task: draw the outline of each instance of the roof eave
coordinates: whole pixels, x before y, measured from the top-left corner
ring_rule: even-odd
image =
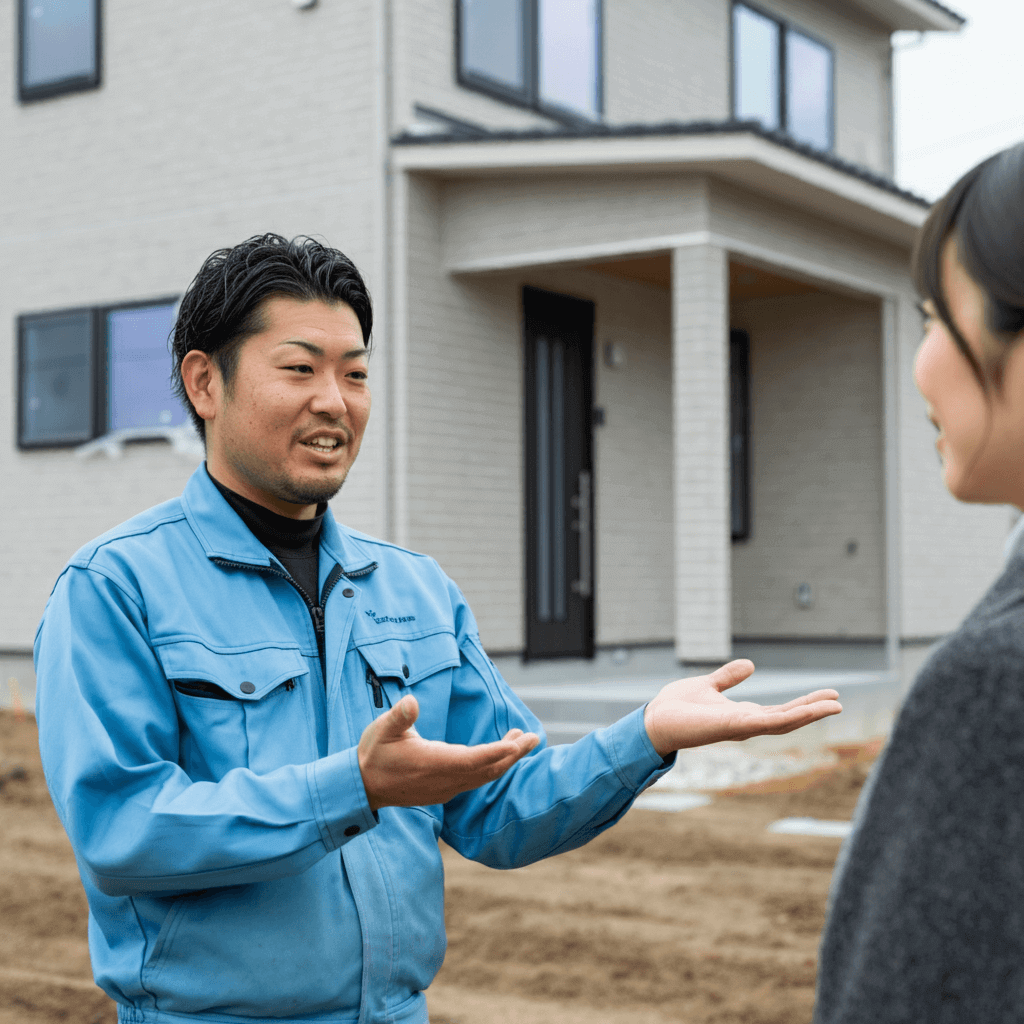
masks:
[[[926,31],[944,31],[957,32],[965,23],[965,18],[933,0],[853,0],[854,4],[877,18],[893,30]]]
[[[629,137],[598,137],[462,142],[418,140],[416,145],[396,146],[392,152],[395,170],[445,178],[492,176],[519,176],[525,173],[570,174],[606,172],[640,173],[671,172],[702,174],[728,182],[902,246],[910,246],[927,213],[928,203],[904,193],[898,193],[751,132],[696,135]]]

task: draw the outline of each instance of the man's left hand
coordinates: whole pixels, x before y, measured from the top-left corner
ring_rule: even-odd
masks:
[[[753,663],[745,659],[730,662],[708,675],[677,680],[666,685],[646,707],[644,717],[645,728],[655,750],[662,758],[679,749],[699,746],[725,740],[743,740],[757,735],[784,734],[842,711],[837,692],[830,689],[818,690],[779,706],[763,706],[753,702],[736,702],[721,693],[748,678],[754,671]]]

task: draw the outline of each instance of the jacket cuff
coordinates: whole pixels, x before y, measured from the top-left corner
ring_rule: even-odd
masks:
[[[619,778],[625,788],[637,793],[645,789],[673,767],[676,757],[675,751],[663,758],[654,750],[644,724],[645,705],[624,717],[614,724],[600,731],[602,740]]]
[[[371,811],[358,763],[357,748],[353,748],[319,759],[307,766],[307,780],[316,818],[325,847],[330,851],[341,847],[351,839],[372,829],[378,822],[378,817]]]

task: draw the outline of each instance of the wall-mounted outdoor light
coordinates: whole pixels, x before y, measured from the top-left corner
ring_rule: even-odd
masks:
[[[796,586],[794,590],[794,602],[797,608],[804,610],[808,610],[814,607],[814,596],[812,588],[809,583],[804,582]]]
[[[312,8],[316,6],[318,0],[291,0],[292,6],[298,9],[303,10]]]
[[[603,352],[605,366],[611,369],[621,369],[626,365],[627,359],[626,351],[623,345],[617,342],[610,342],[605,344]]]

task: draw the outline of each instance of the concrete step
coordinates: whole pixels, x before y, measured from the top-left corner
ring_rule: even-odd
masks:
[[[759,738],[748,743],[765,752],[800,749],[807,752],[836,744],[862,741],[888,733],[903,691],[895,676],[885,672],[828,672],[809,670],[763,670],[727,692],[730,700],[753,701],[763,705],[780,705],[816,690],[829,688],[838,691],[844,712],[784,736]],[[591,731],[611,724],[650,701],[669,680],[663,677],[626,683],[620,681],[583,683],[517,685],[514,690],[541,721],[551,744],[573,742]]]

